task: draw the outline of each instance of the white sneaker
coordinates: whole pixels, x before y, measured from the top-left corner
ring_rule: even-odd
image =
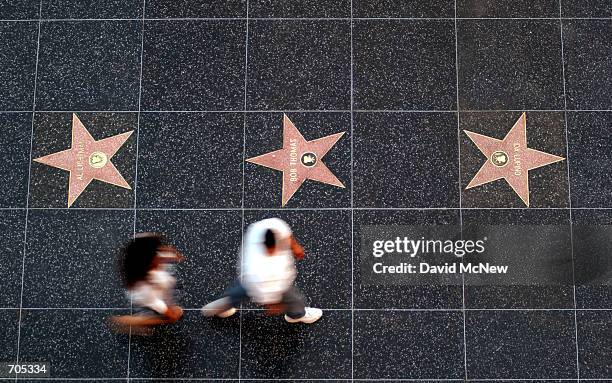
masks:
[[[216,314],[217,317],[222,318],[227,318],[233,315],[237,312],[237,309],[233,307],[223,312]]]
[[[294,319],[289,317],[290,316],[285,315],[285,320],[290,323],[305,323],[310,324],[315,322],[320,319],[323,313],[321,309],[306,307],[305,310],[305,315],[299,318]]]
[[[219,299],[208,304],[201,309],[202,314],[207,317],[213,316],[217,316],[222,318],[226,318],[236,313],[237,310],[235,308],[231,307],[229,298],[225,297],[220,299]]]

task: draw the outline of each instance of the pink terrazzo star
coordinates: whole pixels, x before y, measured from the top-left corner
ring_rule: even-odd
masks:
[[[90,183],[94,179],[131,190],[129,185],[110,161],[113,156],[131,135],[133,131],[120,134],[97,141],[92,137],[77,116],[73,113],[72,128],[72,143],[69,149],[38,158],[34,161],[70,172],[68,195],[68,207],[70,207]]]

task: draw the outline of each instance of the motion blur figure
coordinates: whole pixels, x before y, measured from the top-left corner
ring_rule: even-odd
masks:
[[[172,274],[172,268],[174,264],[183,260],[182,256],[174,247],[164,244],[162,235],[151,233],[139,234],[124,247],[120,255],[119,266],[124,285],[134,307],[134,315],[118,316],[112,318],[111,322],[119,326],[119,330],[123,330],[127,327],[145,328],[157,325],[173,323],[180,319],[183,313],[182,309],[174,303],[173,294],[176,280]]]
[[[285,313],[285,320],[290,323],[315,323],[322,315],[322,310],[305,306],[303,296],[294,285],[296,274],[294,258],[300,260],[304,257],[304,250],[296,241],[288,224],[277,217],[260,221],[250,225],[245,234],[242,252],[242,260],[240,268],[240,277],[231,288],[227,290],[222,298],[210,303],[202,308],[203,315],[225,318],[235,314],[242,300],[248,298],[257,303],[265,306],[269,314]]]

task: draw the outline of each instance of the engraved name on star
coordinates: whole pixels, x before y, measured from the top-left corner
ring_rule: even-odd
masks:
[[[286,205],[303,183],[308,179],[344,188],[342,183],[327,167],[322,160],[327,153],[345,133],[343,132],[334,134],[307,142],[290,119],[284,114],[283,119],[283,148],[269,153],[247,159],[246,161],[283,172],[282,199],[282,206]]]
[[[110,160],[131,135],[134,131],[131,131],[96,141],[87,130],[76,114],[73,114],[72,123],[72,138],[71,148],[66,150],[47,155],[33,160],[36,162],[61,169],[69,172],[68,207],[70,207],[94,179],[128,189],[132,189]]]
[[[564,158],[527,147],[526,124],[526,114],[523,113],[505,137],[501,140],[465,130],[464,131],[487,159],[475,176],[465,188],[469,189],[504,178],[525,204],[529,207],[529,171],[564,160]]]

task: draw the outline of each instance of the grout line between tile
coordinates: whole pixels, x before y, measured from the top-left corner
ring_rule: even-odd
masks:
[[[457,0],[454,0],[454,25],[455,49],[456,93],[456,99],[457,139],[458,159],[457,163],[458,169],[458,186],[459,208],[459,219],[461,238],[463,238],[462,225],[463,227],[462,206],[462,194],[461,171],[461,141],[460,118],[459,111],[461,110],[460,106],[459,89],[459,72],[458,49],[458,33],[457,10]],[[464,375],[464,379],[468,381],[467,356],[466,316],[465,285],[465,275],[462,273],[462,301],[463,333],[463,353]]]
[[[435,109],[431,110],[389,109],[328,109],[310,110],[312,109],[294,110],[246,110],[246,108],[242,110],[140,110],[75,110],[71,111],[67,110],[36,110],[37,113],[352,113],[449,113],[455,113],[459,112],[466,113],[492,113],[515,112],[600,112],[604,113],[612,112],[612,109],[463,109],[457,110]],[[0,110],[0,113],[31,113],[31,110]]]
[[[20,359],[21,333],[21,329],[23,310],[24,281],[25,279],[25,264],[27,248],[27,239],[29,215],[30,189],[33,145],[35,112],[36,108],[37,78],[39,61],[40,47],[42,7],[43,1],[40,0],[38,14],[38,23],[37,42],[33,92],[32,101],[30,146],[28,168],[27,188],[25,214],[22,261],[21,279],[20,298],[17,332],[17,339],[15,361],[18,365]],[[18,378],[16,374],[15,378],[16,382]]]
[[[137,220],[137,196],[138,182],[139,148],[140,124],[141,119],[142,91],[143,64],[144,56],[144,45],[145,23],[146,0],[142,0],[143,4],[141,23],[142,23],[141,30],[141,47],[140,58],[139,81],[138,106],[137,119],[136,144],[135,145],[135,167],[134,190],[133,213],[133,238],[136,238]],[[130,366],[131,352],[132,332],[131,325],[130,327],[128,337],[128,344],[127,367],[126,377],[128,382],[130,381]],[[133,314],[133,302],[131,297],[130,300],[130,314]]]
[[[244,211],[344,211],[348,210],[367,211],[415,211],[430,210],[434,211],[457,210],[546,210],[552,210],[569,211],[570,207],[469,207],[431,207],[340,207],[310,208],[306,207],[290,208],[269,207],[263,208],[253,208],[245,207]],[[64,210],[86,211],[90,210],[111,211],[133,211],[133,208],[114,208],[84,207],[30,207],[26,209],[25,207],[0,207],[0,211],[23,211],[27,210],[31,211]],[[137,208],[136,211],[240,211],[244,209],[240,208],[169,208]],[[572,207],[571,211],[580,210],[612,210],[612,207]]]
[[[355,372],[354,365],[354,318],[355,314],[354,305],[354,111],[354,44],[353,39],[354,29],[353,0],[350,1],[350,14],[351,18],[350,25],[350,106],[351,110],[350,121],[350,126],[351,154],[350,158],[351,172],[350,209],[351,221],[351,381],[353,381]]]
[[[553,311],[564,312],[583,311],[587,312],[592,311],[612,311],[612,307],[608,308],[518,308],[465,308],[465,311],[471,311],[475,312],[486,311],[506,311],[529,312],[540,312]],[[355,311],[359,312],[382,311],[390,311],[425,312],[458,312],[463,311],[463,308],[349,308],[336,308],[322,307],[323,310],[332,311]],[[88,310],[111,311],[121,311],[129,310],[131,307],[22,307],[23,310],[47,310],[51,311],[56,310]],[[245,308],[241,311],[254,312],[265,311],[261,308]],[[19,307],[0,307],[0,310],[19,310]],[[184,308],[185,311],[200,311],[201,307],[194,307],[192,308]]]
[[[466,20],[558,20],[558,17],[351,17],[353,18],[345,17],[251,17],[250,20],[261,21],[347,21],[351,19],[359,21],[439,21]],[[146,21],[245,21],[247,17],[178,17],[176,18],[145,18]],[[141,21],[141,18],[41,18],[41,22],[93,22],[116,21]],[[612,20],[612,17],[561,17],[561,19],[568,20]],[[0,19],[0,22],[35,22],[39,19]]]
[[[243,143],[242,166],[242,188],[241,211],[241,231],[240,262],[240,279],[242,274],[243,264],[243,256],[245,221],[245,189],[246,155],[246,141],[247,117],[246,112],[243,116]],[[244,110],[247,110],[248,100],[248,57],[249,35],[249,0],[246,0],[246,20],[245,43],[245,50],[244,101],[243,106]],[[238,380],[241,381],[242,375],[242,337],[243,313],[242,301],[240,305],[239,328],[239,342],[238,365]]]
[[[580,381],[579,343],[578,333],[577,306],[575,270],[575,261],[573,237],[573,226],[572,203],[571,193],[570,170],[569,145],[569,139],[567,117],[567,97],[566,88],[565,65],[564,52],[563,29],[562,6],[562,0],[559,0],[559,23],[560,33],[561,55],[562,72],[563,90],[564,110],[565,136],[566,144],[566,161],[568,192],[568,198],[570,229],[570,240],[572,264],[573,298],[574,308],[575,344],[576,366],[576,374],[579,383]]]

